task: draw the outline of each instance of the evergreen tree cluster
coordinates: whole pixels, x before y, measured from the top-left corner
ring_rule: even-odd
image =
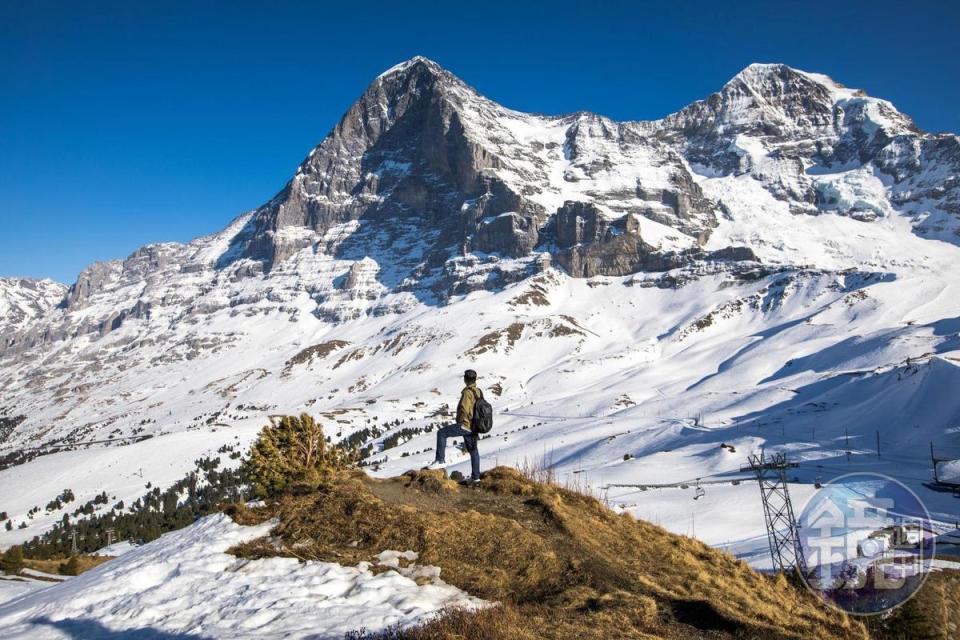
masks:
[[[375,453],[380,453],[396,447],[408,441],[417,435],[424,433],[430,433],[443,426],[442,422],[433,422],[420,427],[405,427],[387,435],[381,442],[378,448],[375,442],[367,442],[359,447],[359,466],[372,466],[377,467],[382,460],[374,460],[370,457]],[[373,429],[365,428],[351,435],[348,439],[367,434],[375,440],[384,434],[381,430],[375,427]],[[399,426],[401,422],[397,420],[392,423],[387,423],[393,426]]]
[[[224,504],[249,500],[255,495],[268,496],[302,486],[317,486],[337,472],[352,467],[357,459],[356,444],[364,440],[380,438],[384,432],[379,427],[367,428],[335,445],[324,435],[323,427],[307,414],[271,419],[251,448],[248,457],[238,469],[221,469],[221,456],[195,459],[195,470],[164,491],[146,482],[147,492],[127,507],[121,499],[104,512],[111,499],[105,491],[78,507],[71,515],[64,513],[62,519],[52,530],[25,543],[21,551],[27,558],[40,559],[66,558],[71,554],[75,533],[77,549],[80,553],[92,553],[109,544],[108,530],[113,530],[112,541],[129,540],[138,544],[152,541],[164,533],[188,526],[199,518],[218,511]],[[73,490],[66,489],[46,506],[52,511],[76,500]],[[424,428],[404,429],[390,437],[397,443],[416,434],[434,429],[432,425]],[[232,445],[225,445],[217,452],[235,459],[243,455]],[[5,525],[8,531],[14,526],[9,519]]]
[[[413,437],[422,433],[431,432],[434,430],[434,424],[421,427],[406,427],[392,433],[383,440],[382,446],[382,450],[387,450],[393,448],[402,444],[413,438]]]
[[[0,417],[0,443],[5,442],[8,437],[12,434],[16,427],[26,419],[26,415],[8,416],[4,415]]]
[[[96,512],[97,508],[101,505],[105,505],[109,503],[109,498],[106,492],[102,492],[76,509],[73,513],[74,518],[83,515],[91,515]],[[48,510],[50,510],[48,504]]]
[[[80,553],[92,553],[108,544],[107,529],[114,529],[113,541],[129,540],[136,543],[144,543],[158,538],[161,534],[188,526],[199,518],[218,511],[223,504],[246,500],[251,497],[239,469],[219,469],[220,461],[220,457],[197,460],[195,470],[164,491],[155,486],[138,499],[125,512],[122,500],[105,513],[95,513],[94,505],[106,505],[109,501],[106,493],[100,494],[81,508],[81,513],[91,517],[74,521],[66,514],[54,528],[42,536],[37,536],[22,546],[26,557],[37,559],[49,559],[67,557],[71,551],[73,533],[77,532],[77,548]],[[200,477],[206,481],[201,484]]]
[[[226,444],[217,449],[217,453],[224,454],[229,454],[229,459],[240,459],[242,456],[242,452],[236,449],[234,445],[230,444]]]
[[[47,503],[46,507],[46,511],[51,512],[61,509],[64,505],[74,501],[76,499],[74,492],[70,489],[66,489],[53,500]]]
[[[352,450],[357,451],[357,457],[361,460],[368,457],[373,452],[374,446],[374,441],[380,438],[384,432],[377,426],[366,427],[351,434],[341,441],[344,446]]]
[[[41,454],[35,450],[23,451],[17,450],[0,457],[0,471],[31,461]]]

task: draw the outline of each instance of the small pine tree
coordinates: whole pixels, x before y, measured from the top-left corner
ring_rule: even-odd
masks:
[[[0,558],[0,567],[4,572],[15,575],[20,573],[24,567],[24,560],[21,546],[11,546]]]
[[[76,576],[80,574],[80,570],[79,557],[75,555],[70,557],[68,561],[60,566],[59,570],[61,574],[69,576]]]
[[[5,527],[5,528],[7,531],[11,531],[13,529],[13,525],[12,520],[7,520]]]
[[[321,425],[308,414],[298,416],[283,416],[278,422],[271,418],[271,424],[263,428],[258,438],[251,447],[249,458],[245,463],[245,472],[257,494],[263,497],[272,496],[297,487],[314,488],[328,479],[335,473],[352,465],[352,458],[341,449],[328,444]]]

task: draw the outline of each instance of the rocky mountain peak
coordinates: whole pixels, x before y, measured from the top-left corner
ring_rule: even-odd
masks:
[[[395,66],[376,77],[368,87],[364,95],[371,95],[387,100],[388,106],[391,101],[401,100],[409,94],[411,98],[431,98],[434,93],[449,96],[449,92],[462,92],[475,97],[480,96],[458,77],[435,62],[422,56],[417,56]]]
[[[388,274],[393,259],[360,245],[360,238],[389,238],[421,229],[418,253],[404,256],[404,288],[430,281],[434,287],[458,286],[441,274],[464,272],[449,261],[472,254],[543,262],[544,255],[580,274],[616,275],[646,265],[676,264],[648,254],[696,250],[708,243],[720,215],[731,215],[729,195],[711,196],[697,173],[710,176],[753,175],[776,200],[787,203],[792,213],[816,214],[825,207],[865,217],[864,211],[887,212],[890,206],[834,194],[848,190],[807,172],[811,166],[871,165],[900,179],[920,168],[918,130],[888,103],[844,87],[828,77],[779,64],[750,64],[717,92],[658,122],[622,123],[586,111],[560,117],[525,114],[498,106],[428,57],[416,56],[379,74],[321,143],[313,149],[283,190],[252,214],[225,254],[231,261],[253,259],[266,271],[310,245],[334,257],[373,258]],[[608,231],[583,236],[593,248],[567,246],[557,238],[573,237],[581,224]],[[591,257],[586,268],[573,268],[570,252]],[[619,257],[626,246],[632,255]]]
[[[426,73],[438,77],[453,76],[449,72],[442,68],[439,64],[432,60],[423,56],[417,55],[407,60],[397,64],[380,74],[376,79],[380,81],[394,77],[412,73]]]
[[[684,110],[701,128],[705,127],[716,133],[742,133],[756,135],[786,136],[795,130],[814,131],[832,127],[836,87],[826,76],[813,77],[783,64],[752,64],[737,74],[716,93]]]
[[[236,239],[245,246],[237,255],[261,260],[268,267],[310,243],[308,235],[281,233],[286,228],[303,228],[321,235],[336,225],[362,218],[381,219],[415,216],[453,226],[463,200],[481,196],[488,190],[479,171],[497,160],[484,155],[465,134],[464,111],[476,113],[492,104],[434,62],[419,56],[395,66],[376,78],[319,146],[301,163],[294,177],[276,197],[256,211],[249,225]]]
[[[808,74],[781,63],[752,63],[739,72],[724,85],[722,91],[739,87],[747,87],[759,94],[766,95],[796,91],[808,91],[810,82],[826,85],[836,85],[826,76],[820,76],[819,83]]]

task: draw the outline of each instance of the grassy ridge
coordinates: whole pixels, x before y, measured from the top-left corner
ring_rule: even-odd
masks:
[[[486,600],[500,602],[503,606],[477,614],[454,613],[416,630],[390,630],[384,638],[597,638],[786,638],[867,639],[867,629],[858,621],[831,610],[800,586],[756,573],[744,563],[694,540],[612,511],[593,498],[547,483],[534,482],[516,470],[501,467],[487,472],[479,488],[462,488],[439,472],[412,471],[398,478],[379,480],[351,471],[309,493],[279,496],[264,507],[250,511],[238,508],[233,517],[248,524],[274,517],[280,520],[273,532],[283,544],[260,540],[234,548],[233,553],[245,557],[287,556],[352,564],[368,560],[387,549],[418,551],[419,563],[440,566],[444,580]]]

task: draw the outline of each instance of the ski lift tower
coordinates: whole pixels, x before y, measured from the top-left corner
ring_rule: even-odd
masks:
[[[787,486],[787,469],[799,467],[798,463],[790,463],[784,453],[777,453],[768,458],[763,453],[749,455],[749,464],[741,467],[741,471],[752,471],[756,476],[760,487],[771,558],[775,569],[785,573],[795,568],[806,575],[807,571],[806,561],[800,540],[798,528]]]

